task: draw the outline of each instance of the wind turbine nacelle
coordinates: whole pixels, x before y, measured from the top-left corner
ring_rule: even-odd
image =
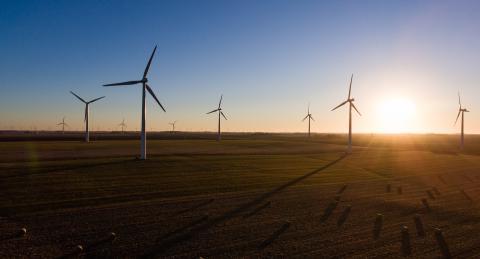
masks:
[[[144,78],[140,81],[143,83],[147,83],[148,81],[148,79],[146,78]]]
[[[348,100],[351,102],[356,101],[354,100],[356,99],[352,98]]]

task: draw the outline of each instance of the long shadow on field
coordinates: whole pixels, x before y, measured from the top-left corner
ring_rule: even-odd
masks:
[[[271,236],[261,243],[259,247],[258,248],[259,250],[263,250],[264,249],[272,243],[283,233],[290,227],[290,223],[288,222],[287,222],[283,224],[282,227],[275,231]]]
[[[177,216],[184,213],[196,210],[197,209],[205,206],[215,201],[215,199],[211,199],[204,201],[200,203],[186,209],[184,209],[176,213],[175,216]]]
[[[245,219],[253,216],[257,214],[264,209],[270,206],[271,202],[270,201],[256,208],[251,212],[244,215],[243,218],[245,218]]]
[[[289,187],[294,185],[309,177],[318,173],[334,165],[348,156],[345,154],[329,163],[302,176],[292,180],[268,192],[245,204],[222,215],[208,221],[203,224],[192,227],[189,231],[182,234],[179,234],[166,239],[159,243],[157,247],[142,256],[144,258],[152,258],[165,252],[180,242],[186,241],[192,238],[197,234],[203,231],[205,231],[216,225],[241,214],[243,212],[254,207],[263,202],[267,199]]]
[[[121,159],[123,160],[118,160],[106,162],[93,163],[62,166],[55,166],[43,168],[33,168],[26,166],[24,168],[25,172],[16,172],[9,174],[3,175],[0,179],[5,179],[30,176],[46,174],[79,169],[84,169],[95,168],[100,166],[104,166],[120,164],[133,163],[138,160],[132,159]]]

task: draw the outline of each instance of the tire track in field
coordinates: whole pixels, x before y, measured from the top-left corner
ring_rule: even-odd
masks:
[[[250,209],[265,201],[281,191],[302,181],[334,165],[341,161],[349,155],[345,154],[321,167],[310,172],[302,176],[292,180],[266,193],[247,203],[220,216],[206,222],[193,228],[189,231],[180,235],[177,235],[165,240],[159,244],[149,252],[143,255],[142,258],[153,258],[165,252],[177,244],[188,240],[194,237],[194,235],[198,234],[203,231],[205,231],[218,224],[239,215],[246,210]]]

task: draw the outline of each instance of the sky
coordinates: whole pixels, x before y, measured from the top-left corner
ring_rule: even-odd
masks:
[[[348,128],[348,108],[329,111],[347,98],[349,78],[354,73],[352,95],[362,116],[354,115],[353,132],[376,133],[404,132],[411,133],[454,133],[459,131],[459,124],[453,126],[458,109],[457,91],[461,91],[463,104],[472,112],[466,114],[466,133],[480,133],[480,103],[476,98],[480,93],[480,1],[356,1],[213,0],[137,1],[13,1],[2,1],[0,19],[0,129],[34,129],[55,130],[64,115],[72,130],[82,130],[84,105],[68,92],[73,91],[85,99],[107,96],[89,107],[91,130],[120,130],[119,124],[124,117],[129,130],[138,130],[140,126],[141,86],[105,87],[101,84],[140,79],[151,51],[158,46],[149,74],[150,85],[166,109],[165,114],[151,97],[147,96],[147,130],[170,130],[169,122],[178,121],[175,129],[189,131],[216,131],[217,116],[204,114],[216,107],[222,93],[224,112],[228,120],[221,123],[224,131],[247,132],[301,132],[307,130],[307,123],[301,121],[306,116],[308,103],[314,120],[312,132],[346,132]]]

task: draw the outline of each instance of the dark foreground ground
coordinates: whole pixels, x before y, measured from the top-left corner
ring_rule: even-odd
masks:
[[[238,257],[304,257],[321,258],[344,257],[402,257],[410,252],[413,258],[440,258],[447,247],[452,256],[462,258],[480,258],[480,211],[478,207],[480,191],[480,137],[469,136],[465,153],[457,153],[455,136],[430,135],[380,136],[358,135],[353,155],[344,156],[344,135],[318,135],[309,140],[300,135],[230,134],[220,143],[210,140],[211,134],[158,135],[149,142],[149,161],[136,161],[140,142],[124,136],[119,138],[107,135],[91,143],[82,143],[68,137],[66,142],[57,136],[50,140],[14,135],[15,141],[0,141],[0,257],[59,257],[68,255],[74,257],[144,257],[215,258]],[[426,235],[418,236],[414,218],[417,214],[422,223]],[[445,243],[440,247],[433,228],[441,228]],[[401,239],[402,226],[408,227],[408,238]],[[27,235],[19,235],[20,228],[27,228]],[[75,254],[77,245],[82,245],[84,250]],[[109,239],[110,232],[115,232],[116,240]],[[375,223],[378,214],[382,214],[382,221]],[[422,202],[422,198],[428,202],[429,210]]]

